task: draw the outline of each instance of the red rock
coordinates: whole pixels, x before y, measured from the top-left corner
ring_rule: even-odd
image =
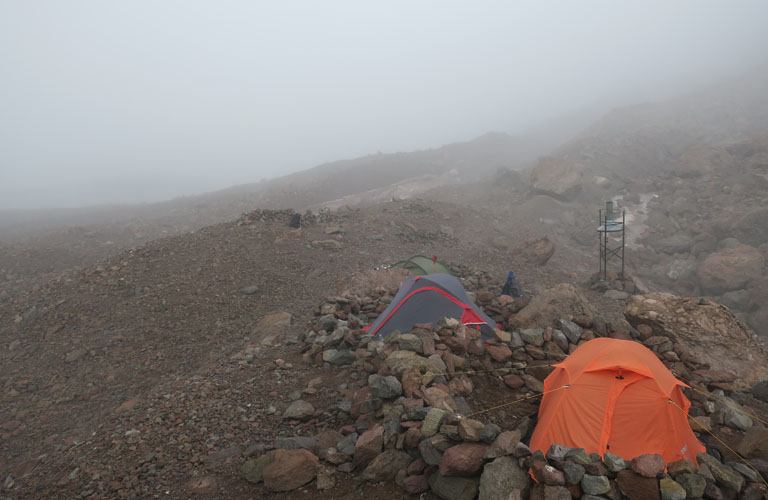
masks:
[[[592,462],[584,465],[585,473],[590,475],[599,476],[608,475],[608,469],[604,466],[602,462]]]
[[[456,411],[456,405],[452,397],[446,392],[436,387],[430,387],[423,390],[424,398],[428,405],[451,412]]]
[[[476,442],[481,440],[482,432],[486,424],[476,420],[468,418],[462,418],[458,423],[458,433],[462,440]]]
[[[442,342],[452,351],[458,354],[464,354],[468,349],[470,341],[466,338],[461,339],[456,337],[443,337]]]
[[[666,464],[662,456],[657,454],[646,454],[633,458],[630,464],[630,468],[635,472],[645,477],[652,478],[656,478],[658,474],[665,472]]]
[[[425,470],[426,466],[425,461],[421,458],[420,458],[413,461],[408,467],[406,471],[407,475],[412,475],[421,474]]]
[[[405,410],[407,410],[414,407],[423,407],[424,405],[423,399],[419,398],[405,398],[402,403]]]
[[[403,487],[406,492],[411,495],[419,494],[425,492],[429,490],[429,486],[428,479],[426,475],[412,475],[405,478],[403,482]]]
[[[485,351],[485,347],[484,343],[480,340],[476,340],[469,343],[467,350],[468,354],[477,356],[482,355]]]
[[[355,449],[353,463],[358,469],[366,466],[376,457],[381,453],[383,445],[383,433],[384,429],[380,426],[377,426],[365,432],[359,437],[355,445]]]
[[[307,450],[301,449],[297,450],[275,450],[272,462],[263,469],[263,477],[266,488],[276,492],[293,490],[311,481],[315,478],[319,461],[317,457]]]
[[[435,354],[435,346],[434,339],[430,336],[422,336],[422,345],[423,353],[426,357]]]
[[[464,375],[460,377],[451,379],[448,385],[452,393],[457,396],[468,396],[473,393],[474,387],[470,379]]]
[[[403,391],[407,399],[413,399],[415,394],[421,387],[422,377],[418,369],[414,369],[414,370],[404,373],[402,377],[402,385]]]
[[[487,351],[493,360],[500,363],[508,361],[512,356],[512,351],[508,347],[504,346],[488,346]]]
[[[531,469],[533,474],[537,481],[546,485],[561,486],[565,486],[565,478],[563,472],[550,465],[545,461],[541,460],[537,460],[532,464]]]
[[[357,390],[354,394],[352,402],[352,407],[350,411],[350,415],[354,418],[356,418],[360,415],[363,404],[372,397],[371,389],[368,387],[364,387],[364,388]]]
[[[518,389],[524,386],[525,384],[524,380],[515,374],[508,374],[503,377],[504,383],[509,387],[513,389]]]
[[[417,429],[421,427],[422,423],[421,421],[403,421],[399,423],[402,427],[407,429],[412,428],[417,428]]]
[[[488,447],[487,445],[472,443],[464,443],[459,445],[449,448],[444,452],[439,464],[440,474],[445,477],[450,476],[454,476],[469,477],[479,472],[483,465],[484,457]]]
[[[660,492],[658,480],[653,478],[644,477],[629,470],[622,470],[617,474],[616,482],[623,495],[629,498],[629,500],[661,500]]]
[[[577,498],[577,499],[582,497],[582,492],[581,488],[579,484],[575,484],[577,485],[570,485],[566,486],[571,496],[571,498]]]
[[[547,327],[542,333],[543,341],[548,342],[552,340],[553,332],[553,331],[552,327]]]
[[[420,440],[421,442],[422,434],[419,428],[410,428],[405,432],[404,443],[405,447],[411,449],[418,447]]]

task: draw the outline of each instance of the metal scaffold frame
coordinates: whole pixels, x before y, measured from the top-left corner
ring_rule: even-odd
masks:
[[[621,222],[616,220],[616,214],[613,209],[613,201],[607,201],[605,210],[599,209],[599,225],[597,229],[599,237],[600,255],[600,270],[599,274],[603,280],[607,280],[607,273],[608,261],[612,259],[619,259],[621,264],[621,270],[619,276],[623,281],[625,272],[625,236],[626,218],[624,209],[621,210]],[[620,246],[612,247],[610,241],[615,238],[618,239],[619,235],[615,233],[620,233]]]

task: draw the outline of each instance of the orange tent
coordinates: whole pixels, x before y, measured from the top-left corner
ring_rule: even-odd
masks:
[[[685,457],[695,461],[697,453],[706,451],[688,425],[687,414],[690,403],[680,389],[688,386],[677,379],[650,350],[637,342],[604,338],[598,338],[581,345],[561,363],[554,365],[555,369],[544,381],[544,394],[540,405],[538,422],[531,439],[530,449],[546,452],[550,445],[555,443],[570,447],[584,448],[587,453],[597,452],[602,456],[606,451],[628,460],[646,453],[658,453],[669,463]]]

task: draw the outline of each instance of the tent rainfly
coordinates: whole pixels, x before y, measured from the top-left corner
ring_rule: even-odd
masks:
[[[596,338],[581,345],[562,362],[554,365],[555,369],[544,381],[544,393],[540,405],[538,422],[531,439],[530,449],[546,452],[552,443],[582,448],[588,453],[595,452],[602,455],[608,452],[628,460],[647,453],[660,454],[668,464],[684,457],[696,461],[696,455],[706,449],[696,438],[688,422],[688,410],[691,404],[680,389],[688,386],[676,378],[653,353],[641,344],[633,341],[604,338]]]
[[[413,276],[405,280],[390,304],[369,327],[368,331],[378,340],[384,339],[396,331],[404,333],[410,331],[415,324],[424,323],[435,323],[443,317],[459,319],[464,325],[480,330],[484,339],[490,338],[497,325],[469,299],[466,292],[457,278],[444,274],[430,274],[425,276]]]
[[[451,275],[447,268],[447,267],[438,261],[429,258],[422,255],[417,255],[406,260],[398,262],[391,267],[396,268],[404,268],[410,271],[412,274],[420,276],[436,273]]]

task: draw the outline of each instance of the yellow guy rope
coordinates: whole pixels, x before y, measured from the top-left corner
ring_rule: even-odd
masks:
[[[699,390],[694,387],[692,382],[677,374],[674,374],[677,378],[687,383],[687,384],[691,390],[700,394],[710,399],[712,399],[752,419],[764,424],[768,426],[768,421],[762,419],[746,411],[740,407],[731,403],[725,399],[717,397],[709,393]]]
[[[539,393],[527,396],[516,400],[492,407],[477,411],[467,415],[461,416],[461,418],[469,418],[474,416],[480,414],[498,409],[504,407],[513,405],[527,400],[536,398],[544,395],[550,393],[563,389],[568,388],[568,384],[560,387]]]
[[[746,465],[755,472],[762,482],[768,486],[768,483],[759,471],[737,452],[728,445],[702,424],[694,417],[690,416],[686,411],[675,402],[670,399],[668,401],[686,415],[690,419],[692,420],[703,430],[718,441],[722,445],[736,456]]]

